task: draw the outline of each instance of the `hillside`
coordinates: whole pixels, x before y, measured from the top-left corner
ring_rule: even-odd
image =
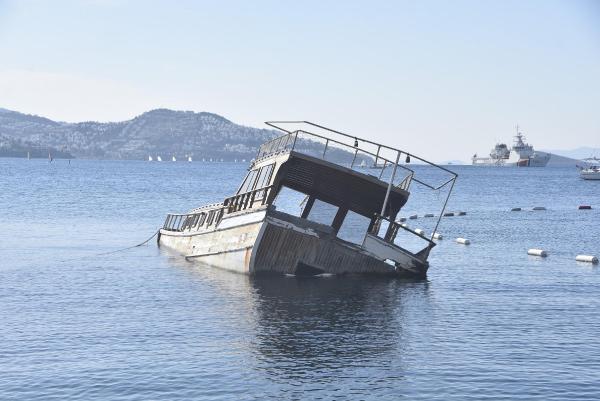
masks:
[[[149,155],[160,155],[164,158],[174,156],[180,158],[189,155],[195,158],[221,158],[228,160],[254,157],[260,144],[276,135],[275,131],[242,126],[234,123],[216,114],[204,112],[176,111],[165,109],[152,110],[127,121],[103,123],[95,122],[65,123],[0,108],[0,156],[26,155],[27,151],[46,158],[49,150],[60,155],[56,157],[68,157],[102,159],[147,159]]]

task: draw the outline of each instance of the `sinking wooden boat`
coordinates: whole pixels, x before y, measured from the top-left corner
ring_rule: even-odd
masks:
[[[159,232],[159,245],[182,254],[187,260],[247,274],[284,274],[307,275],[330,274],[372,274],[424,278],[428,268],[428,256],[435,244],[433,236],[440,222],[439,218],[430,238],[412,230],[396,220],[399,212],[409,199],[411,184],[416,182],[434,190],[449,186],[440,216],[442,216],[457,176],[452,172],[407,152],[336,131],[308,122],[268,122],[267,124],[282,131],[283,135],[263,144],[236,194],[217,203],[200,207],[183,214],[169,214]],[[441,185],[434,187],[416,178],[414,170],[399,162],[403,157],[408,164],[411,158],[444,171],[450,178]],[[401,233],[423,242],[417,251],[408,250],[400,240]],[[383,166],[377,177],[358,167],[366,158],[371,164]],[[303,129],[292,129],[300,124]]]

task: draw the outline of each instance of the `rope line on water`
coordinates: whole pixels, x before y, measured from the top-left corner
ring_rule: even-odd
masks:
[[[61,263],[65,262],[93,257],[103,256],[117,253],[132,249],[138,247],[142,246],[146,244],[156,236],[160,231],[161,230],[157,230],[157,231],[153,233],[151,237],[150,237],[144,241],[138,244],[120,249],[112,251],[99,253],[91,255],[83,256],[75,258],[67,259],[59,261]]]

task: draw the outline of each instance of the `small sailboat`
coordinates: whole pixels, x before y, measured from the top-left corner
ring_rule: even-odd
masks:
[[[367,166],[366,161],[363,159],[359,165],[360,168],[366,168]]]
[[[190,156],[189,155],[187,161],[190,162],[192,162],[192,157]]]
[[[30,160],[31,159],[29,150],[27,153],[27,159]]]
[[[153,159],[151,155],[148,156],[148,161],[153,161]]]
[[[53,159],[50,152],[48,154],[49,161],[50,163],[54,160]]]
[[[158,162],[162,162],[162,160],[161,156],[157,156],[157,160]]]
[[[176,157],[174,156],[172,156],[172,161],[175,162],[176,162]]]

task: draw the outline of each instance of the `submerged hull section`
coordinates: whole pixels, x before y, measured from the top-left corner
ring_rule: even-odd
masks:
[[[321,274],[371,274],[403,277],[422,278],[426,276],[428,265],[406,255],[405,261],[395,266],[358,245],[341,240],[332,233],[330,227],[302,219],[280,212],[269,210],[223,219],[221,228],[209,232],[197,233],[175,233],[165,230],[160,230],[159,245],[182,254],[190,261],[204,264],[240,273],[253,275],[268,274],[316,275]]]

